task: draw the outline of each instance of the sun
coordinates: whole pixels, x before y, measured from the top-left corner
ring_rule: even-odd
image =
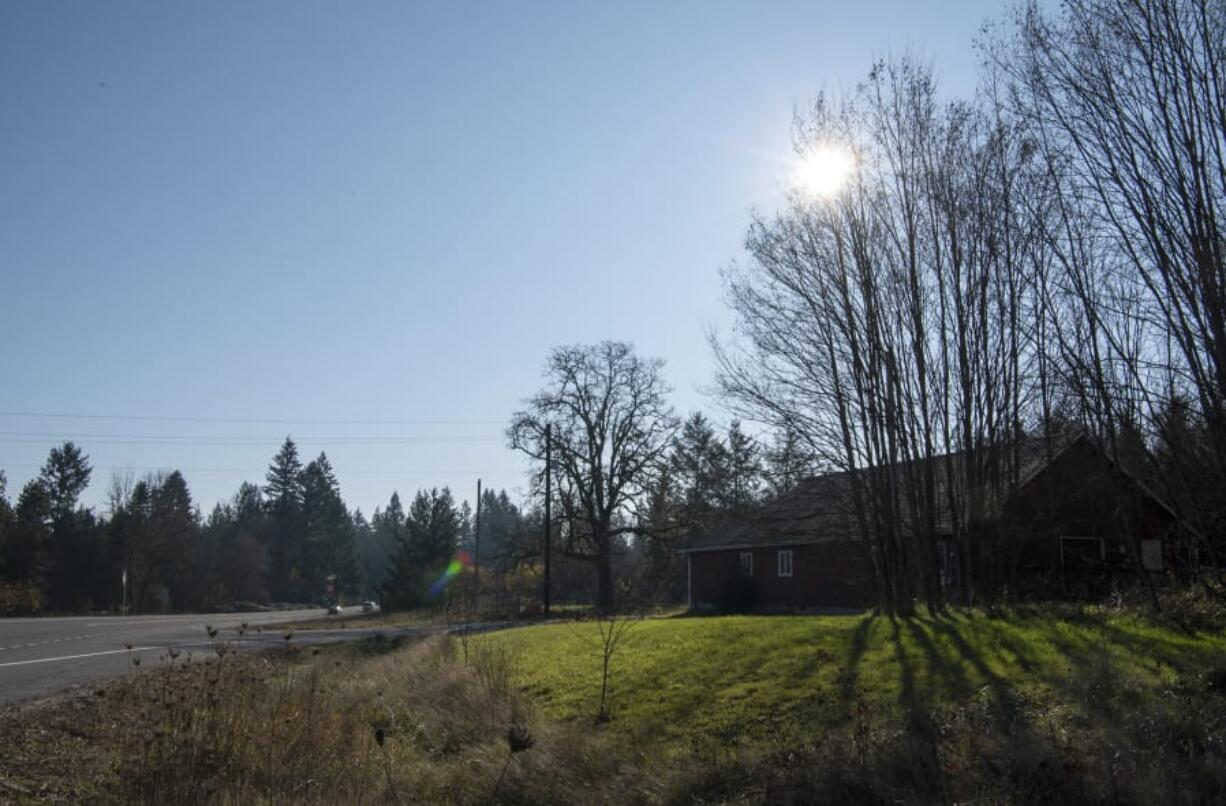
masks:
[[[797,189],[808,195],[823,199],[833,198],[846,186],[856,167],[856,163],[853,153],[847,148],[840,145],[827,143],[814,146],[793,163],[792,182]]]

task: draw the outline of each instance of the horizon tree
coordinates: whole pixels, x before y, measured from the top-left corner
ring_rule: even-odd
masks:
[[[606,340],[598,344],[558,347],[548,357],[544,374],[546,388],[526,401],[526,409],[515,412],[507,432],[509,446],[524,453],[543,472],[546,428],[551,428],[552,464],[559,479],[558,512],[570,528],[563,529],[562,552],[593,565],[596,575],[595,605],[600,612],[612,612],[615,608],[612,559],[618,543],[641,529],[639,507],[644,506],[679,423],[665,396],[671,391],[662,378],[663,360],[639,358],[629,343]]]

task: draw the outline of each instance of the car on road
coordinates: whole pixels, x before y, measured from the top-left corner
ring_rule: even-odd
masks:
[[[330,604],[327,611],[328,615],[339,615],[343,613],[343,608],[338,603]]]
[[[367,601],[362,603],[362,611],[365,613],[375,613],[379,612],[380,608],[376,602],[371,601]]]

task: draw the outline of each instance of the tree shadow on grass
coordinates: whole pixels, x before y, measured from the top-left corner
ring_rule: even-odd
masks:
[[[948,620],[938,620],[933,622],[933,628],[948,640],[961,656],[986,682],[1000,714],[1013,721],[1023,718],[1019,704],[1019,699],[1013,685],[989,666],[981,652],[977,650],[968,642],[956,625]]]
[[[1025,704],[1012,682],[995,671],[976,647],[961,633],[966,624],[950,618],[924,619],[894,620],[892,636],[900,666],[900,702],[904,709],[904,732],[906,752],[926,765],[929,791],[939,793],[942,800],[960,799],[958,779],[946,777],[941,744],[956,740],[950,730],[959,735],[972,754],[971,763],[992,769],[996,786],[1004,786],[1009,798],[1025,802],[1082,803],[1092,799],[1083,778],[1062,773],[1062,751],[1057,745],[1037,731],[1026,712]],[[917,685],[914,663],[903,643],[900,622],[923,653],[932,670],[929,678],[944,677],[948,693],[954,695],[948,704],[940,703],[934,685],[922,692]],[[972,706],[977,691],[966,670],[973,669],[986,685],[977,690],[989,694],[987,711]],[[951,658],[933,639],[938,634],[957,654]],[[951,713],[962,713],[951,721]]]
[[[862,619],[852,633],[843,667],[838,675],[839,700],[842,711],[849,713],[858,693],[857,688],[862,660],[867,648],[868,640],[877,618],[876,614],[869,614]],[[816,653],[806,672],[806,677],[812,674],[820,666],[821,658]]]

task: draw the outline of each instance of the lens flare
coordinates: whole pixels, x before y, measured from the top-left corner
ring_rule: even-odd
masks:
[[[472,566],[471,557],[467,551],[458,551],[439,578],[430,586],[428,593],[431,598],[436,598],[444,592],[454,579],[462,573],[465,568]]]

